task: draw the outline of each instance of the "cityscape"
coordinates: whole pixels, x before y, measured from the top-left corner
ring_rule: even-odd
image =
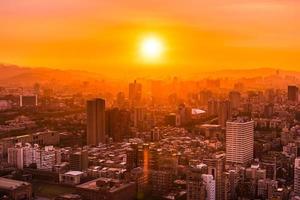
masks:
[[[124,0],[109,1],[95,0],[31,0],[26,1],[4,0],[0,4],[0,44],[0,200],[300,200],[300,9],[300,2],[289,0],[251,1],[231,0],[193,1],[168,0],[164,1]]]

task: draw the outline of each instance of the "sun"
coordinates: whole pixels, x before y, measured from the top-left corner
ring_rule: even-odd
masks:
[[[165,49],[165,47],[163,41],[158,37],[150,36],[143,39],[140,44],[140,53],[143,58],[149,61],[157,61],[162,55]]]

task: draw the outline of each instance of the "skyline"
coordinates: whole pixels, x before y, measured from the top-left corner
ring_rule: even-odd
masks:
[[[125,71],[131,73],[154,73],[158,71],[164,73],[193,73],[218,70],[234,69],[271,68],[290,70],[297,70],[300,58],[296,56],[300,53],[300,26],[297,22],[300,17],[300,2],[292,0],[286,1],[273,0],[269,1],[212,1],[208,2],[191,0],[183,2],[179,1],[129,1],[119,0],[112,2],[97,1],[93,0],[87,3],[81,0],[43,1],[32,0],[24,2],[13,0],[3,0],[0,7],[0,25],[7,28],[0,30],[0,62],[32,67],[46,67],[62,69],[70,69],[99,72],[109,75],[121,74]],[[161,63],[145,63],[140,60],[139,49],[139,41],[148,34],[152,34],[161,39],[167,48]]]

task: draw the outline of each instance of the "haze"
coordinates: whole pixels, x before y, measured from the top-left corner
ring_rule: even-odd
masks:
[[[164,73],[172,72],[189,74],[205,71],[228,69],[247,69],[263,67],[278,68],[288,70],[299,70],[300,54],[300,2],[295,0],[250,0],[212,0],[208,1],[200,0],[147,0],[115,0],[111,1],[97,0],[28,0],[24,1],[16,0],[1,0],[0,5],[0,62],[33,67],[48,67],[62,69],[75,69],[99,72],[109,75],[115,75],[125,73],[150,73],[158,71]],[[138,48],[140,39],[148,34],[154,34],[164,41],[167,50],[164,56],[164,61],[159,64],[146,63],[140,62]]]

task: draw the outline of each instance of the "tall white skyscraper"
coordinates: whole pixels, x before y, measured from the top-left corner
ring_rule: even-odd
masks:
[[[240,118],[234,121],[228,121],[226,124],[226,161],[230,163],[235,163],[244,165],[245,164],[249,162],[253,159],[254,139],[254,121],[245,121],[244,119]]]
[[[299,196],[300,198],[300,157],[298,157],[295,159],[294,174],[294,192],[295,196]]]

